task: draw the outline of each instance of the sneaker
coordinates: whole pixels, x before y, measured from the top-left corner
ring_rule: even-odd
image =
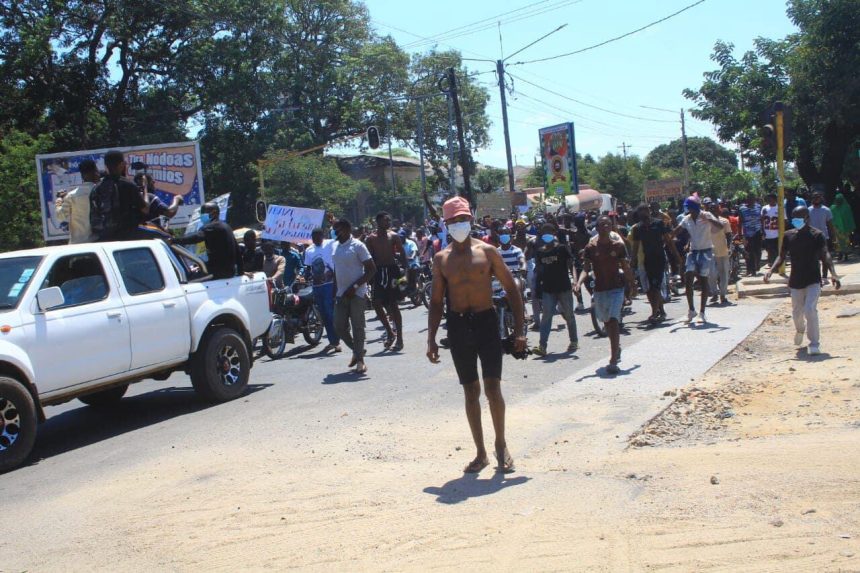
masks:
[[[532,353],[536,355],[537,356],[542,357],[546,356],[547,353],[545,348],[541,346],[538,346],[532,349]]]
[[[821,355],[820,347],[819,345],[811,344],[808,347],[808,354],[811,356]]]
[[[696,318],[696,323],[699,324],[706,324],[707,322],[706,316],[704,312],[701,312]]]
[[[689,323],[693,321],[696,317],[697,314],[695,310],[691,309],[688,312],[687,317],[685,322]]]
[[[567,352],[576,352],[579,348],[577,340],[576,341],[570,342],[567,348]]]
[[[718,296],[716,295],[714,295],[710,297],[709,302],[711,304],[716,304],[718,300]]]
[[[801,346],[803,343],[804,336],[804,332],[796,332],[794,338],[794,345],[797,346]]]

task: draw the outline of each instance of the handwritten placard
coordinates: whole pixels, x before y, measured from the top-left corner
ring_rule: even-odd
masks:
[[[312,230],[322,226],[325,210],[274,205],[269,205],[262,235],[263,239],[278,241],[285,241],[297,243],[310,243]]]

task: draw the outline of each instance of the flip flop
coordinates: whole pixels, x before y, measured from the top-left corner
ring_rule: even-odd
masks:
[[[496,469],[497,471],[505,474],[512,473],[516,471],[514,461],[507,449],[508,448],[504,448],[503,456],[500,456],[499,451],[495,452],[495,456],[497,460],[498,464]],[[504,462],[502,461],[502,457],[504,457]]]
[[[489,465],[489,462],[485,459],[474,458],[464,469],[463,472],[466,473],[478,473],[484,468]]]

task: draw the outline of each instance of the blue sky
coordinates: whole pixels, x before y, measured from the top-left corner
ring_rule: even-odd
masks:
[[[681,91],[701,86],[702,74],[717,67],[709,58],[714,44],[719,39],[734,43],[739,54],[751,48],[754,37],[781,38],[795,30],[785,13],[785,0],[708,0],[688,11],[637,34],[581,54],[540,63],[510,66],[507,71],[514,76],[514,95],[508,98],[512,150],[518,164],[531,165],[537,150],[538,128],[572,120],[576,127],[577,152],[598,157],[610,152],[620,154],[623,142],[631,146],[627,153],[645,156],[652,148],[680,136],[679,109],[692,107]],[[422,37],[438,42],[438,49],[456,48],[467,58],[494,60],[500,58],[499,22],[505,55],[513,53],[564,23],[568,26],[508,61],[513,62],[543,58],[572,51],[624,34],[682,9],[695,0],[471,0],[439,0],[405,3],[401,0],[364,0],[378,34],[389,34],[410,52],[428,51],[432,45]],[[491,144],[477,155],[477,161],[504,168],[506,164],[499,94],[494,72],[475,77],[490,90]],[[687,115],[688,136],[714,136],[711,126]],[[472,72],[495,70],[491,62],[466,62]],[[641,105],[677,110],[675,114],[645,109]],[[467,27],[440,37],[442,33],[481,21],[486,24]],[[546,92],[544,87],[583,103],[574,102]]]

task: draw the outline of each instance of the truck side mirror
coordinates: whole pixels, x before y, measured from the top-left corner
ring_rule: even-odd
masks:
[[[37,294],[36,298],[38,307],[41,312],[45,312],[53,308],[63,305],[65,301],[64,295],[59,287],[54,286],[40,290]]]

